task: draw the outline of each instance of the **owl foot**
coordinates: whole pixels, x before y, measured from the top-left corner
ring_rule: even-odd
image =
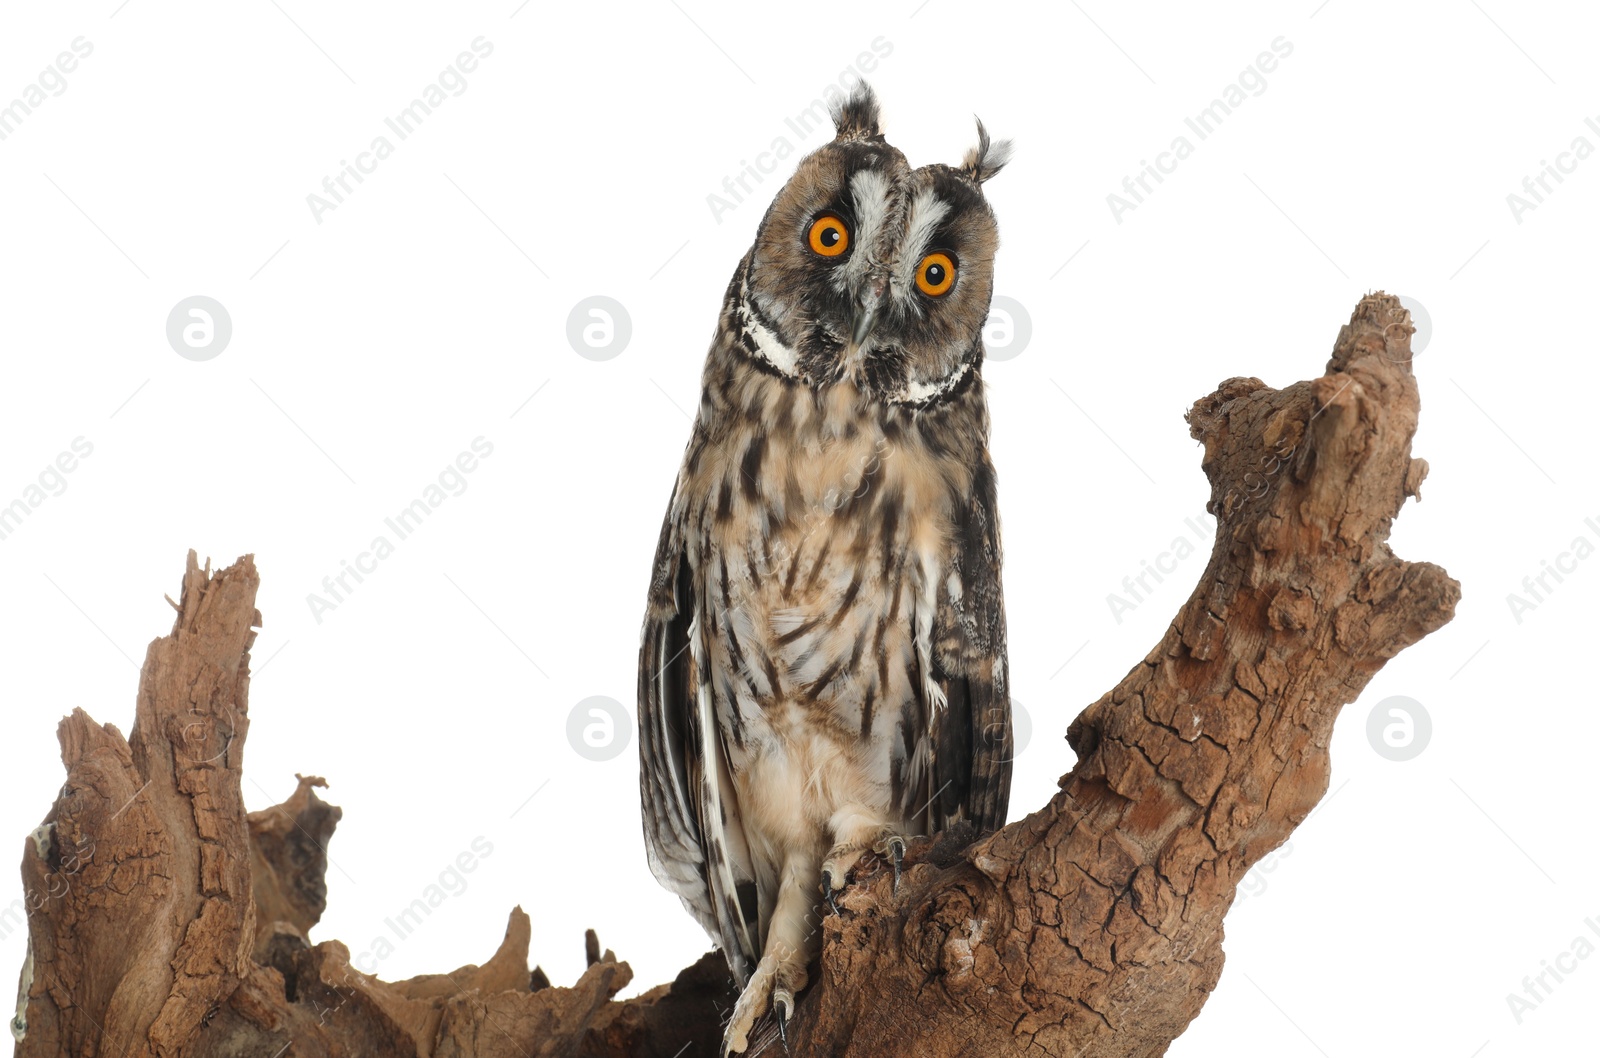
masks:
[[[840,913],[836,897],[843,887],[844,879],[840,878],[840,885],[835,885],[826,865],[821,873],[821,889],[825,901],[835,916]]]
[[[839,913],[837,897],[849,882],[849,876],[861,855],[869,850],[890,863],[893,873],[893,891],[897,892],[902,872],[907,840],[888,825],[875,825],[870,828],[868,833],[860,834],[858,840],[842,841],[831,849],[822,865],[821,888],[825,902],[835,914]]]
[[[766,1013],[771,1000],[778,966],[777,956],[770,952],[760,960],[735,1005],[724,1035],[721,1055],[725,1058],[731,1054],[744,1054],[748,1048],[750,1033],[758,1019]]]
[[[762,958],[736,1003],[725,1033],[721,1055],[726,1058],[731,1054],[744,1054],[749,1047],[757,1021],[770,1012],[776,1024],[777,1034],[787,1052],[788,1046],[788,1030],[793,1021],[796,1002],[794,994],[806,986],[808,979],[804,963],[796,961],[800,956],[796,951],[786,958],[779,952],[770,952]],[[771,1044],[770,1035],[764,1044]]]
[[[772,1006],[779,1037],[785,1052],[789,1050],[787,1027],[793,1016],[794,1004],[794,997],[792,992],[785,988],[774,989],[772,1000]]]
[[[891,861],[893,873],[891,887],[892,893],[897,893],[901,878],[906,845],[904,838],[898,835],[890,835],[881,843],[881,847],[873,849],[880,854],[888,856]]]
[[[833,913],[837,915],[840,911],[837,899],[849,883],[849,876],[851,868],[865,849],[860,846],[848,847],[840,845],[835,847],[828,859],[823,862],[821,873],[821,888],[824,900]]]

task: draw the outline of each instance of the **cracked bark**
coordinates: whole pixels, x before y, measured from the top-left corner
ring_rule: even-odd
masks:
[[[1322,377],[1275,391],[1256,379],[1232,378],[1189,410],[1190,433],[1202,442],[1218,535],[1206,572],[1160,642],[1117,686],[1082,712],[1066,734],[1079,759],[1048,805],[974,844],[958,832],[917,844],[898,896],[882,874],[851,886],[830,918],[815,984],[802,996],[790,1041],[793,1056],[1032,1054],[1117,1058],[1161,1055],[1199,1012],[1222,971],[1223,918],[1245,873],[1304,821],[1328,788],[1331,726],[1386,660],[1451,619],[1460,588],[1437,565],[1400,561],[1386,545],[1391,522],[1428,469],[1409,453],[1420,405],[1409,352],[1410,321],[1397,299],[1376,293],[1360,301]],[[352,969],[343,943],[306,939],[324,907],[325,846],[339,815],[305,777],[284,805],[245,817],[239,792],[257,575],[251,558],[211,575],[191,556],[173,634],[150,645],[130,739],[75,710],[59,732],[68,781],[23,855],[32,956],[19,1058],[52,1055],[276,1056],[339,1055],[461,1056],[634,1055],[682,1058],[714,1054],[731,993],[719,956],[707,955],[671,983],[619,1003],[632,971],[590,936],[588,969],[572,987],[554,987],[528,963],[527,916],[514,909],[501,948],[484,964],[388,984]]]

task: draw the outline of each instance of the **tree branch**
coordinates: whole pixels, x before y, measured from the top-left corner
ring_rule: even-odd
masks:
[[[1042,1054],[1107,1058],[1161,1055],[1197,1014],[1221,974],[1223,921],[1241,877],[1306,818],[1327,789],[1332,724],[1386,660],[1451,619],[1460,589],[1439,567],[1397,559],[1386,544],[1391,522],[1428,470],[1409,454],[1420,405],[1408,347],[1412,326],[1397,299],[1378,293],[1360,301],[1321,378],[1275,391],[1256,379],[1231,378],[1189,410],[1190,432],[1202,442],[1218,539],[1204,575],[1156,648],[1071,724],[1067,738],[1080,759],[1047,806],[974,844],[960,832],[917,843],[898,895],[881,874],[849,888],[840,915],[827,917],[820,974],[799,1005],[790,1052],[799,1056]],[[632,972],[591,938],[590,966],[572,988],[555,988],[527,965],[528,919],[515,908],[502,947],[484,965],[387,984],[351,968],[344,944],[306,940],[324,905],[325,845],[340,815],[305,780],[283,805],[245,817],[239,789],[257,575],[250,557],[211,576],[190,557],[175,631],[149,648],[131,739],[77,711],[60,725],[68,782],[22,858],[32,942],[22,1057],[93,1054],[212,1056],[357,1054],[419,1056],[637,1055],[682,1058],[715,1054],[731,986],[719,956],[707,955],[672,982],[623,1003],[614,999]]]

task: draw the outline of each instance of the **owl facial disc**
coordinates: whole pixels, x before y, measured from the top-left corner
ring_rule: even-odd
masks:
[[[979,123],[979,141],[958,166],[936,164],[913,168],[879,131],[877,103],[863,85],[837,108],[837,137],[804,158],[766,212],[730,299],[746,353],[774,370],[818,390],[848,380],[866,396],[888,402],[932,402],[960,386],[977,369],[992,290],[998,228],[981,186],[1007,162],[1009,144],[993,144]]]

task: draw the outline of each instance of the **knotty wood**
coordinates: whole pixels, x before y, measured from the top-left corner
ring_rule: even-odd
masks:
[[[1231,378],[1189,410],[1219,530],[1208,568],[1160,642],[1117,686],[1083,711],[1066,734],[1078,760],[1047,805],[972,845],[969,834],[947,834],[914,847],[898,894],[881,872],[849,888],[840,915],[827,917],[820,971],[800,1002],[789,1049],[797,1058],[1040,1054],[1087,1058],[1160,1056],[1200,1011],[1223,970],[1223,921],[1241,878],[1309,815],[1329,785],[1328,745],[1337,716],[1387,660],[1452,618],[1460,587],[1435,565],[1398,559],[1386,544],[1391,524],[1428,470],[1410,451],[1420,405],[1409,346],[1412,324],[1397,299],[1380,293],[1361,299],[1322,376],[1278,391],[1253,378]],[[588,968],[574,985],[555,988],[528,960],[529,920],[514,908],[501,946],[484,964],[389,984],[351,968],[345,944],[307,939],[325,906],[326,846],[341,816],[305,777],[282,805],[246,816],[240,795],[258,574],[249,555],[224,570],[201,569],[190,552],[173,633],[150,644],[130,737],[76,709],[58,729],[67,781],[22,856],[31,950],[20,1058],[71,1056],[514,1058],[567,1055],[685,1058],[715,1054],[732,993],[720,956],[706,955],[671,983],[618,1003],[632,971],[590,936]]]

